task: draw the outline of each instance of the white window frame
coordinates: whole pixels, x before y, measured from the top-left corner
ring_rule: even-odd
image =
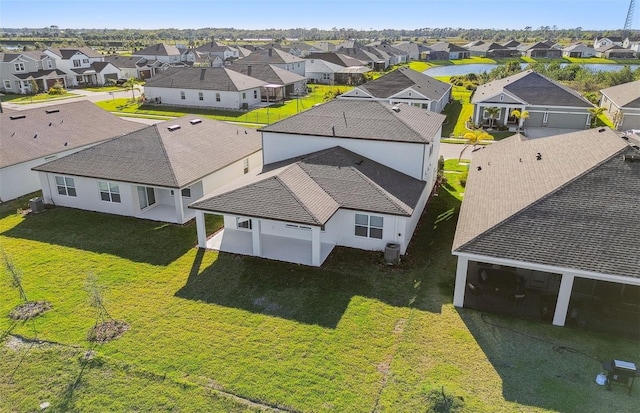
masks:
[[[11,81],[7,80],[4,80],[4,88],[7,89],[11,89]]]
[[[87,64],[89,63],[89,59],[84,59],[83,57],[82,62],[83,63]]]
[[[47,63],[47,67],[48,69],[52,69],[53,67],[53,62],[51,60],[47,60],[46,63]]]
[[[285,227],[289,229],[296,229],[301,230],[310,231],[312,228],[308,226],[293,224],[285,224]]]
[[[246,92],[242,92],[242,99],[245,100],[246,100]]]
[[[354,235],[357,237],[364,238],[383,239],[383,235],[384,217],[375,215],[363,214],[356,213],[354,221]],[[359,229],[360,231],[365,230],[365,234],[358,234]],[[362,221],[366,219],[366,223]]]
[[[186,100],[186,95],[185,91],[180,91],[180,96],[181,100]]]
[[[98,181],[98,187],[100,195],[100,199],[105,202],[121,203],[121,195],[119,189],[119,184],[106,181]]]
[[[249,172],[249,158],[245,158],[243,161],[243,173],[246,174]]]
[[[190,187],[189,187],[181,189],[181,193],[182,197],[189,198],[193,197],[192,196],[192,192]]]
[[[203,92],[198,92],[198,95],[199,101],[204,101],[204,96]]]
[[[220,93],[216,93],[215,97],[216,101],[217,102],[221,102],[221,97]]]
[[[59,176],[55,175],[54,179],[56,183],[57,191],[58,195],[64,196],[77,197],[77,192],[76,190],[74,178],[70,177]]]
[[[137,186],[137,190],[139,199],[139,205],[141,210],[146,209],[156,204],[157,200],[155,194],[155,189],[151,187]],[[149,195],[151,192],[151,198]]]
[[[16,72],[21,72],[26,71],[25,63],[23,62],[15,62],[14,64],[14,68]]]
[[[73,62],[73,67],[76,68],[81,67],[81,60],[77,59],[75,59],[71,62]]]
[[[258,94],[257,90],[252,91],[254,92],[254,99],[257,99],[258,95]]]

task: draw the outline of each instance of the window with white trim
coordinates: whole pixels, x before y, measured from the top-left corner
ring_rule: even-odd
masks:
[[[246,92],[243,92],[242,95],[242,99],[245,100],[246,100]]]
[[[46,62],[47,66],[48,69],[52,69],[53,67],[53,62],[51,60],[47,60]]]
[[[237,217],[236,220],[236,225],[237,229],[242,230],[251,230],[252,228],[252,224],[251,219],[247,218]]]
[[[216,93],[215,98],[216,102],[220,102],[221,100],[221,98],[220,93]]]
[[[90,63],[89,62],[89,59],[82,59],[82,62],[86,64]]]
[[[181,100],[185,100],[186,99],[186,95],[184,91],[180,91],[180,96]]]
[[[17,62],[15,63],[14,64],[14,68],[16,72],[21,72],[26,70],[24,62]]]
[[[355,236],[382,239],[383,235],[383,217],[371,215],[361,214],[355,214]]]
[[[204,99],[203,92],[198,92],[198,96],[200,101],[203,101]]]
[[[191,189],[189,186],[188,188],[184,188],[181,190],[181,194],[182,196],[187,198],[191,198]]]
[[[243,173],[246,174],[249,172],[249,159],[247,158],[246,157],[243,161]]]
[[[139,205],[141,210],[153,205],[156,203],[155,191],[153,187],[148,187],[138,186],[137,188],[139,200]]]
[[[57,191],[59,195],[76,197],[77,195],[74,179],[69,177],[55,176]]]
[[[257,90],[255,90],[253,91],[254,97],[254,99],[257,99],[258,95],[258,94]]]
[[[99,181],[98,184],[100,195],[102,201],[110,202],[119,203],[121,202],[121,198],[118,184],[109,182],[105,182]]]
[[[8,80],[4,80],[4,88],[7,89],[11,89],[11,82]]]
[[[73,60],[73,67],[77,67],[76,68],[81,66],[81,60],[77,59],[79,60]]]

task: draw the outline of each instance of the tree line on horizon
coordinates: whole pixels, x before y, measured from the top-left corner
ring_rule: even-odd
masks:
[[[296,39],[300,41],[335,41],[353,39],[426,42],[431,43],[441,40],[450,40],[459,43],[477,40],[496,42],[504,42],[512,39],[525,43],[546,40],[568,43],[580,41],[592,41],[595,37],[614,36],[636,40],[640,40],[640,30],[587,30],[580,27],[565,29],[560,29],[555,26],[525,27],[521,29],[496,29],[436,28],[365,30],[332,27],[332,29],[304,28],[251,30],[231,28],[210,28],[188,29],[163,28],[150,30],[134,29],[61,29],[56,26],[50,26],[45,28],[0,28],[0,40],[41,42],[47,46],[87,46],[104,48],[113,47],[131,48],[142,47],[157,43],[181,43],[192,46],[200,45],[212,40],[222,40],[234,42],[241,42],[247,39],[269,39],[280,42],[289,39]]]

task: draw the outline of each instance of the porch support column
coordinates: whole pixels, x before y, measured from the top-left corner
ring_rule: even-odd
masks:
[[[573,284],[574,280],[574,275],[566,273],[562,274],[562,278],[559,290],[553,321],[553,325],[560,326],[564,326],[565,324]]]
[[[510,109],[509,107],[505,107],[505,114],[503,124],[504,125],[506,126],[508,123],[508,118],[510,113]]]
[[[311,227],[312,243],[311,247],[312,249],[312,266],[320,267],[321,263],[321,252],[320,231],[320,227],[314,227]]]
[[[184,223],[184,209],[182,199],[182,193],[181,189],[177,188],[178,189],[174,189],[174,198],[176,214],[176,221],[179,225],[180,224]]]
[[[467,276],[468,266],[468,258],[458,256],[458,260],[457,265],[454,292],[453,302],[454,306],[459,307],[464,307],[464,299]]]
[[[480,124],[480,104],[476,104],[475,111],[475,115],[473,121],[476,124]]]
[[[205,225],[204,212],[200,210],[195,210],[196,218],[196,222],[198,242],[198,248],[206,248],[206,229]]]
[[[261,242],[261,235],[260,237],[261,229],[261,221],[258,219],[251,219],[252,229],[252,241],[253,255],[258,257],[262,257]]]

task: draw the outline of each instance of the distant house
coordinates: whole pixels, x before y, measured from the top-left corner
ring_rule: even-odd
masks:
[[[522,56],[533,58],[561,58],[563,54],[562,49],[557,47],[551,42],[538,42],[534,44],[521,44],[518,48]]]
[[[163,73],[148,80],[145,85],[145,97],[157,104],[163,104],[187,106],[232,109],[236,110],[252,108],[261,103],[261,88],[268,83],[224,67],[217,68],[170,68]]]
[[[636,58],[636,52],[630,49],[626,49],[620,46],[616,45],[609,45],[611,46],[606,46],[596,49],[596,56],[609,59],[632,59]]]
[[[393,45],[396,48],[404,52],[408,56],[408,60],[419,60],[423,59],[424,55],[423,54],[427,49],[423,44],[415,43],[410,41],[401,42]]]
[[[500,112],[492,118],[494,126],[518,126],[518,120],[511,115],[513,110],[529,112],[529,118],[524,121],[524,127],[543,127],[573,129],[584,129],[589,127],[591,119],[590,109],[595,107],[577,92],[532,70],[527,70],[512,76],[480,85],[473,94],[471,101],[474,105],[473,123],[489,125],[491,117],[488,108],[495,107],[500,108]]]
[[[57,64],[58,60],[41,52],[21,52],[19,53],[0,53],[0,75],[2,83],[2,90],[7,93],[20,94],[25,94],[32,93],[32,81],[36,82],[39,91],[46,91],[51,87],[58,82],[67,88],[73,84],[67,84],[67,73],[57,68]]]
[[[640,80],[623,84],[604,89],[600,91],[602,95],[599,107],[607,109],[607,115],[612,121],[617,129],[621,130],[640,129]]]
[[[487,42],[477,41],[479,42],[474,42],[467,45],[464,47],[469,51],[471,56],[476,56],[494,58],[504,58],[511,57],[519,55],[516,50],[508,48],[497,43],[493,42]]]
[[[356,49],[340,48],[337,53],[360,61],[367,66],[376,71],[383,71],[389,67],[391,59],[389,55],[378,52],[376,55],[370,48],[366,50],[363,48]]]
[[[485,311],[501,311],[547,321],[559,326],[570,324],[608,331],[621,328],[628,334],[638,334],[637,322],[640,311],[640,238],[636,214],[640,192],[640,152],[608,127],[525,141],[517,134],[474,153],[451,252],[458,258],[453,304],[458,307],[470,307]]]
[[[216,41],[212,41],[196,48],[195,51],[201,54],[207,55],[212,57],[212,62],[214,55],[218,57],[224,62],[230,62],[238,59],[242,57],[238,48],[234,47]]]
[[[284,70],[274,65],[263,64],[261,65],[250,65],[232,64],[226,67],[232,70],[260,80],[267,83],[261,89],[261,96],[263,101],[270,102],[277,102],[295,96],[299,96],[306,95],[307,91],[306,84],[307,80],[304,76],[300,76],[295,73]]]
[[[276,66],[282,69],[296,74],[303,77],[305,76],[305,59],[292,55],[276,48],[271,47],[271,48],[254,51],[248,56],[238,60],[234,63],[241,65],[249,65],[254,66],[258,64],[267,64]]]
[[[640,42],[638,41],[633,41],[627,37],[624,41],[622,45],[622,47],[628,49],[633,50],[636,52],[640,52]]]
[[[314,46],[301,42],[295,42],[289,43],[281,46],[281,50],[298,57],[304,57],[312,53],[317,52],[322,52],[323,50]]]
[[[120,78],[125,78],[148,79],[161,71],[167,69],[169,65],[156,60],[150,60],[140,57],[114,55],[104,56],[104,61],[110,63],[120,71]]]
[[[562,56],[572,58],[585,58],[592,57],[596,56],[596,50],[582,43],[575,43],[570,45],[563,48],[562,51]]]
[[[261,166],[260,137],[257,131],[213,120],[201,119],[191,115],[147,127],[34,168],[39,174],[45,203],[68,207],[181,224],[193,219],[194,213],[186,207],[192,201]]]
[[[318,51],[320,52],[332,52],[336,51],[336,44],[328,41],[319,41],[314,43],[314,47],[320,50]]]
[[[160,44],[153,45],[133,53],[132,56],[144,58],[151,61],[156,60],[163,63],[171,64],[180,63],[181,61],[182,52],[175,46],[159,43]]]
[[[440,114],[451,98],[451,85],[435,79],[407,67],[402,67],[357,87],[339,96],[340,99],[372,100],[383,101],[391,104],[400,103],[405,103],[423,108]]]
[[[432,45],[428,46],[430,50],[427,55],[427,60],[452,60],[465,59],[470,57],[471,55],[470,51],[464,48],[451,43],[445,42],[440,42]]]
[[[47,107],[0,113],[0,145],[2,152],[0,159],[0,200],[4,202],[41,189],[38,173],[31,172],[31,168],[121,135],[141,128],[142,125],[127,121],[101,109],[86,100]]]
[[[501,44],[503,46],[510,49],[517,50],[517,49],[521,44],[521,43],[517,41],[512,39]]]
[[[47,48],[43,53],[55,60],[56,68],[66,73],[66,84],[69,86],[103,85],[108,79],[115,80],[119,78],[119,70],[114,66],[104,62],[104,57],[99,53],[88,47],[82,47],[80,48]]]
[[[409,61],[409,55],[410,54],[399,48],[395,44],[391,44],[385,41],[378,41],[366,45],[373,47],[378,50],[384,52],[391,57],[390,65],[395,65],[405,63]]]
[[[362,62],[349,56],[338,53],[313,53],[306,57],[305,72],[305,76],[311,83],[332,84],[340,84],[357,85],[365,82],[364,74],[372,70]]]
[[[596,37],[594,40],[593,48],[598,49],[603,48],[614,45],[622,47],[624,42],[622,37],[618,36],[607,36],[600,38]]]
[[[371,250],[384,250],[390,242],[399,253],[404,254],[436,180],[439,138],[445,116],[406,105],[394,106],[374,101],[358,102],[336,99],[270,125],[262,129],[264,167],[260,174],[241,179],[204,197],[189,206],[196,211],[199,247],[316,266],[320,266],[336,245]],[[207,212],[224,216],[225,229],[207,241],[204,216]]]

